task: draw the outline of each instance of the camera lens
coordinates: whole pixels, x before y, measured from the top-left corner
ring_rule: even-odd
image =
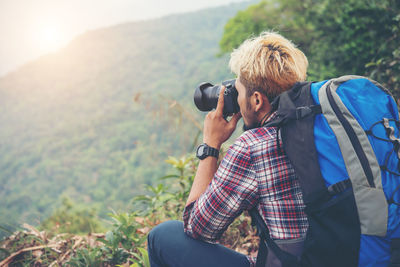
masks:
[[[218,102],[219,94],[221,89],[221,85],[215,85],[215,86],[210,83],[205,82],[200,84],[195,90],[194,97],[194,101],[197,108],[202,111],[209,111],[216,108]],[[226,88],[224,94],[224,105],[223,116],[228,116],[241,111],[237,102],[238,93],[235,87],[235,79],[231,80],[227,80],[222,83]]]
[[[221,86],[217,85],[213,85],[209,83],[202,83],[196,88],[194,96],[194,101],[197,108],[202,111],[210,111],[214,108],[216,108],[218,101],[219,93],[221,89]]]

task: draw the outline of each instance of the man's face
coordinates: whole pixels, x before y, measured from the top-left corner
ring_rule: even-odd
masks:
[[[240,111],[243,118],[244,124],[243,129],[244,131],[255,128],[259,126],[259,123],[257,118],[257,114],[252,106],[251,100],[251,96],[247,96],[247,90],[243,84],[241,83],[239,77],[237,80],[236,78],[235,86],[238,92],[238,103],[240,107]]]

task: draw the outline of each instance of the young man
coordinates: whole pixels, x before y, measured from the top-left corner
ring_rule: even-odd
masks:
[[[256,207],[269,228],[271,237],[281,244],[302,243],[308,226],[299,184],[293,169],[283,150],[280,138],[276,128],[262,126],[276,115],[271,109],[270,103],[279,94],[290,89],[296,82],[305,81],[308,62],[304,54],[289,41],[277,33],[265,32],[258,37],[247,40],[231,54],[230,68],[237,76],[236,85],[240,110],[228,123],[223,117],[223,90],[221,90],[217,108],[206,116],[204,123],[203,140],[202,148],[211,147],[197,151],[208,151],[201,158],[191,191],[184,211],[183,222],[171,221],[159,225],[150,232],[148,239],[149,256],[152,267],[161,266],[183,266],[187,267],[208,266],[253,266],[256,260],[212,242],[218,239],[235,218],[244,211]],[[229,149],[219,167],[217,165],[218,150],[234,131],[240,117],[244,117],[245,131]],[[273,257],[268,257],[269,266],[273,266]]]

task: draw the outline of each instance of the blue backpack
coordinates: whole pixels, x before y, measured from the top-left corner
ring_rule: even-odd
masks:
[[[264,126],[278,127],[282,138],[283,147],[297,174],[303,194],[309,226],[300,254],[294,255],[271,239],[267,227],[257,212],[252,210],[251,214],[260,234],[260,247],[257,259],[257,267],[266,266],[269,252],[277,257],[283,267],[301,266],[306,267],[361,267],[400,266],[400,163],[399,114],[396,103],[390,93],[378,83],[367,78],[358,76],[345,76],[317,83],[298,83],[290,90],[282,94],[271,104],[277,112],[276,118]]]

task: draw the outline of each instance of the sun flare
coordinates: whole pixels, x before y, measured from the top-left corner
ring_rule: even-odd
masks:
[[[59,28],[55,26],[50,25],[42,28],[39,34],[40,45],[45,49],[48,50],[57,50],[62,42],[62,34]]]

